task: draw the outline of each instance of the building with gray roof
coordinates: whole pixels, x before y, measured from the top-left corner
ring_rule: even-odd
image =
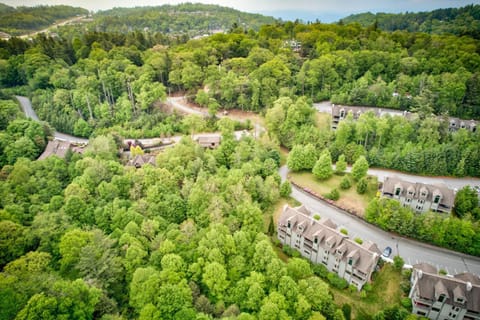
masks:
[[[412,313],[431,319],[466,319],[464,320],[480,319],[480,278],[474,274],[468,273],[464,273],[453,276],[446,276],[437,274],[436,268],[427,264],[419,264],[413,266],[412,277],[412,287],[409,296],[412,301]]]
[[[353,284],[360,290],[370,279],[380,256],[380,251],[377,246],[373,243],[366,241],[362,244],[353,241],[345,235],[338,231],[335,223],[329,219],[323,218],[319,220],[312,219],[312,212],[304,206],[293,208],[287,205],[284,208],[278,223],[277,234],[278,238],[282,244],[288,245],[297,250],[305,257],[316,263],[321,263],[330,271],[345,279],[349,284]]]
[[[428,185],[430,184],[416,183],[408,182],[397,177],[395,176],[385,178],[382,189],[382,196],[398,200],[404,207],[408,206],[417,212],[426,212],[430,210],[435,212],[450,213],[454,205],[455,195],[453,190],[449,189],[446,185],[442,184]]]

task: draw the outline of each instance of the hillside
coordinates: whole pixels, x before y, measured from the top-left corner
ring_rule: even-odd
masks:
[[[344,24],[355,23],[359,23],[363,26],[372,26],[377,20],[377,27],[383,30],[387,31],[404,30],[412,32],[424,32],[434,34],[440,34],[449,33],[461,36],[468,35],[478,39],[480,38],[480,5],[471,5],[460,8],[454,8],[440,9],[429,12],[425,12],[413,13],[409,12],[397,14],[383,13],[374,14],[370,12],[352,15],[341,20]]]
[[[18,35],[45,28],[57,21],[73,17],[79,15],[84,15],[88,13],[88,10],[81,8],[62,5],[50,6],[22,7],[13,8],[0,3],[0,31],[6,32],[13,35]]]
[[[274,23],[276,19],[258,14],[247,13],[232,9],[215,5],[210,5],[186,3],[174,6],[168,5],[149,7],[123,8],[116,8],[101,12],[95,15],[95,20],[93,23],[98,31],[113,32],[125,32],[133,30],[143,30],[147,28],[150,32],[179,33],[199,34],[211,32],[217,30],[228,30],[235,24],[242,28],[258,30],[261,25]]]

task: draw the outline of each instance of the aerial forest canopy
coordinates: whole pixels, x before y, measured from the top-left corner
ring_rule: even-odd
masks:
[[[316,319],[339,320],[350,318],[351,305],[336,305],[328,284],[320,276],[333,284],[343,282],[303,259],[281,255],[271,244],[275,226],[272,216],[281,196],[288,197],[291,191],[290,183],[282,183],[279,171],[281,163],[280,144],[292,150],[290,161],[299,160],[298,169],[311,169],[319,158],[326,164],[364,163],[352,173],[357,180],[370,165],[432,175],[480,176],[480,130],[451,132],[441,119],[451,116],[480,120],[480,42],[476,37],[380,30],[376,25],[281,22],[247,14],[239,21],[234,10],[211,6],[186,4],[165,9],[175,13],[163,22],[163,13],[148,8],[118,9],[100,13],[91,24],[60,27],[55,36],[39,35],[30,40],[13,38],[0,44],[0,319],[122,319]],[[429,224],[402,208],[385,211],[375,199],[366,211],[370,221],[395,218],[395,225],[408,231],[418,230],[417,238],[480,256],[480,228],[473,190],[463,190],[463,207],[445,223],[440,216]],[[311,103],[329,99],[336,103],[386,107],[415,111],[415,117],[378,117],[366,112],[355,121],[350,114],[334,132],[327,123],[320,127],[317,112]],[[158,154],[154,163],[138,168],[124,165],[119,158],[123,138],[167,137],[184,134],[180,142]],[[54,156],[37,161],[54,129],[91,139],[83,154],[67,152],[64,159]],[[219,110],[235,108],[264,115],[265,134],[235,138],[234,129],[249,127],[217,115]],[[168,93],[177,93],[209,110],[207,117],[169,113],[164,103]],[[397,296],[392,304],[362,311],[363,319],[405,319],[409,315]],[[215,149],[203,148],[189,137],[202,130],[222,132],[221,144]],[[28,95],[42,123],[27,119],[12,96]],[[222,27],[227,32],[189,40],[190,23],[199,24],[196,34]],[[319,164],[314,174],[323,179],[333,172],[322,172]],[[210,9],[220,13],[210,24],[200,22],[210,20]],[[369,305],[366,289],[356,296]],[[446,233],[443,226],[455,227],[456,232]],[[0,6],[0,11],[15,12]]]
[[[424,32],[434,34],[440,34],[449,33],[459,36],[468,35],[480,40],[480,5],[472,5],[474,4],[459,8],[451,8],[439,9],[428,12],[421,12],[417,13],[409,12],[397,14],[383,13],[372,14],[371,12],[351,15],[341,20],[345,24],[357,22],[364,26],[377,25],[381,30],[390,31],[403,30],[413,32]]]

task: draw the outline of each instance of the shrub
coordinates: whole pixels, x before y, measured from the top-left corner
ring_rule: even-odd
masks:
[[[366,178],[361,178],[357,185],[356,190],[358,194],[365,194],[367,190],[368,186],[368,182]]]
[[[332,189],[330,193],[329,193],[324,196],[328,199],[334,200],[335,201],[339,199],[340,197],[339,191],[335,188],[333,189]]]
[[[442,269],[441,269],[438,271],[439,275],[443,275],[444,276],[448,274],[448,272],[446,270]]]
[[[326,279],[328,276],[329,272],[328,270],[324,265],[320,264],[314,264],[312,267],[313,273],[317,276],[321,278]]]
[[[340,183],[340,187],[342,190],[346,190],[350,188],[352,184],[350,178],[348,176],[344,176],[341,181]]]
[[[396,255],[393,259],[393,265],[394,267],[397,271],[401,271],[403,267],[404,263],[403,257],[402,259],[399,255]]]
[[[412,303],[410,298],[406,297],[401,299],[401,305],[406,309],[410,311],[412,307]]]
[[[320,215],[319,214],[315,214],[313,217],[313,219],[317,220],[317,221],[321,219]]]
[[[342,234],[347,235],[348,235],[348,230],[344,228],[341,228],[340,231]]]
[[[284,198],[288,198],[290,195],[292,190],[291,185],[289,181],[286,181],[282,183],[280,187],[280,196]]]
[[[354,241],[359,244],[361,244],[359,245],[363,244],[363,240],[360,238],[356,237],[355,239],[354,237]]]
[[[341,308],[344,316],[345,320],[350,320],[351,318],[351,314],[352,308],[349,304],[345,303],[347,304],[343,304]]]
[[[367,283],[363,286],[363,290],[366,292],[370,292],[372,289],[372,288],[371,284]]]
[[[327,277],[328,282],[334,287],[340,289],[344,289],[348,287],[348,283],[345,279],[341,278],[337,275],[333,273],[329,273]]]

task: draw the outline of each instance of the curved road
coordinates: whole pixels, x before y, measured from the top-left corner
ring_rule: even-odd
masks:
[[[411,265],[421,262],[426,262],[435,266],[439,269],[444,269],[450,274],[455,274],[468,271],[480,275],[480,258],[475,257],[440,248],[412,240],[392,235],[366,222],[359,218],[346,213],[292,186],[292,192],[291,196],[299,202],[304,204],[322,217],[330,218],[341,228],[346,228],[349,232],[349,237],[353,238],[358,237],[364,240],[369,240],[375,242],[382,251],[387,245],[393,249],[392,256],[399,254],[404,258],[406,264]],[[280,174],[283,180],[287,178],[288,170],[286,166],[280,167]]]
[[[361,219],[350,215],[341,210],[329,205],[294,187],[292,189],[292,197],[305,205],[323,217],[331,218],[339,227],[343,227],[349,231],[349,236],[353,238],[357,237],[375,242],[381,250],[386,246],[390,246],[393,250],[393,255],[400,254],[405,260],[406,264],[412,265],[421,262],[427,262],[437,267],[437,269],[444,269],[450,274],[455,274],[468,271],[480,275],[480,258],[470,256],[444,249],[432,246],[419,242],[395,236],[384,231],[367,223]],[[457,179],[430,177],[422,177],[405,174],[399,172],[395,174],[405,179],[416,179],[413,181],[424,181],[427,183],[443,182],[452,187],[474,183],[480,185],[480,179]],[[38,121],[38,118],[35,113],[28,98],[17,96],[26,116]],[[204,114],[203,112],[189,108],[181,103],[181,98],[168,98],[168,101],[175,107],[187,113],[193,113]],[[83,144],[89,140],[66,135],[61,133],[55,132],[55,138],[76,142],[80,140]],[[391,175],[392,171],[376,169],[370,169],[369,174],[378,175],[382,180],[385,175]],[[283,181],[287,178],[288,170],[286,166],[282,166],[279,171]]]
[[[16,97],[17,99],[20,103],[23,110],[27,117],[32,119],[36,121],[40,121],[38,117],[32,107],[31,102],[27,97],[17,96]],[[54,130],[54,135],[55,139],[67,141],[74,143],[83,144],[88,144],[88,139],[73,136],[55,131]]]

